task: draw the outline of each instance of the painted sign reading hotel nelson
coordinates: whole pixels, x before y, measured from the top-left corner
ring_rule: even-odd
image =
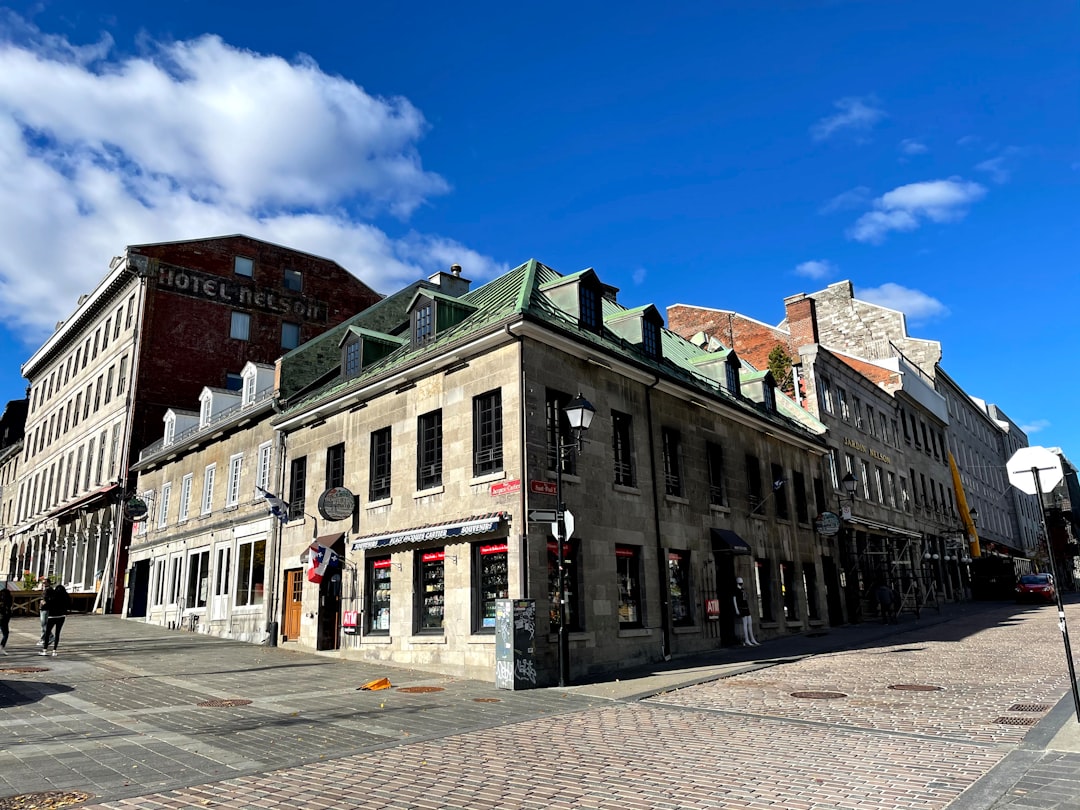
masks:
[[[261,310],[270,313],[289,316],[309,322],[326,323],[328,309],[325,303],[299,295],[284,295],[280,291],[256,287],[204,273],[161,263],[159,267],[157,283],[159,289],[191,297]]]

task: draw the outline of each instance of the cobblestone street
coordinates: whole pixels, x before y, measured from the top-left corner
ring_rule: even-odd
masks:
[[[941,615],[894,627],[865,625],[833,631],[812,650],[807,639],[775,640],[758,649],[722,651],[707,661],[673,662],[670,668],[596,684],[525,692],[502,692],[487,684],[210,639],[103,617],[73,617],[69,645],[56,660],[16,653],[0,662],[3,667],[43,663],[46,673],[4,674],[0,687],[8,743],[0,754],[0,793],[5,796],[50,790],[87,791],[95,808],[729,808],[946,808],[1012,753],[1019,754],[1026,735],[1070,689],[1054,608],[1020,609],[1002,603],[948,607]],[[1006,781],[982,806],[1075,807],[1032,802],[1046,782],[1033,772]],[[1076,772],[1075,755],[1050,752],[1025,759],[1027,767],[1042,761],[1062,775]],[[361,692],[356,687],[376,676],[390,677],[392,690]],[[1080,622],[1080,607],[1070,606],[1068,616]],[[18,625],[24,647],[31,635]]]

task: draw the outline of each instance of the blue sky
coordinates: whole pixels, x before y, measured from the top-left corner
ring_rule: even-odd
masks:
[[[945,367],[971,394],[995,403],[1029,431],[1031,444],[1060,447],[1080,461],[1080,435],[1073,391],[1080,248],[1080,14],[1075,3],[867,2],[549,3],[531,9],[500,3],[147,3],[49,0],[0,6],[0,352],[0,398],[22,396],[18,367],[127,244],[243,232],[337,259],[382,293],[458,261],[476,283],[533,256],[565,273],[592,265],[627,305],[684,303],[732,309],[773,324],[783,319],[783,297],[850,278],[859,296],[904,310],[912,335],[942,341]]]

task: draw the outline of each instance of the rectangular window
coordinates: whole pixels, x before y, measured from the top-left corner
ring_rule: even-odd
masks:
[[[367,632],[371,634],[387,635],[390,630],[392,563],[390,556],[367,558],[366,587],[367,615],[368,619]]]
[[[242,391],[244,382],[242,375],[237,373],[229,372],[226,375],[226,390],[235,392]]]
[[[85,490],[89,489],[91,485],[95,446],[95,439],[91,438],[88,443],[87,448],[86,468],[83,489]]]
[[[837,386],[836,390],[839,406],[841,418],[845,421],[851,422],[851,415],[847,399],[846,391],[842,387]]]
[[[854,405],[855,426],[859,429],[863,429],[865,425],[863,415],[863,411],[861,399],[857,396],[853,397]]]
[[[724,458],[722,446],[709,441],[706,445],[706,451],[709,481],[709,504],[716,506],[727,506],[727,495],[724,471]]]
[[[830,380],[827,378],[821,377],[820,397],[823,411],[827,413],[833,413],[833,401]]]
[[[241,256],[236,256],[234,259],[234,272],[238,275],[249,277],[253,277],[253,259]]]
[[[187,520],[189,515],[193,478],[193,474],[189,473],[183,476],[180,496],[178,520],[182,522]]]
[[[122,306],[117,309],[114,320],[114,329],[113,336],[114,340],[118,338],[120,334],[122,326]]]
[[[95,474],[95,480],[96,484],[100,485],[104,479],[103,477],[104,471],[104,462],[106,454],[106,448],[108,435],[107,430],[103,430],[100,435],[96,469]]]
[[[612,429],[614,480],[614,484],[629,487],[634,487],[635,483],[632,446],[632,419],[629,415],[612,410]]]
[[[761,474],[759,461],[757,457],[751,454],[745,454],[748,505],[751,514],[757,513],[763,504]]]
[[[817,620],[821,617],[818,604],[818,593],[816,571],[815,565],[811,563],[804,563],[802,573],[803,589],[806,600],[806,614],[808,619],[812,621]]]
[[[241,312],[233,311],[231,315],[230,337],[236,339],[246,341],[250,340],[250,322],[251,318],[250,314]]]
[[[767,558],[758,558],[755,562],[755,582],[757,593],[757,599],[758,615],[761,622],[774,622],[773,609],[773,587],[771,563]]]
[[[576,463],[577,453],[569,452],[560,454],[559,447],[569,447],[572,443],[572,431],[562,409],[572,400],[568,394],[550,388],[545,391],[545,417],[547,444],[548,469],[553,472],[561,465],[562,474],[576,475],[577,467]]]
[[[237,505],[239,500],[240,484],[243,456],[242,453],[230,456],[226,498],[226,507],[233,507]]]
[[[433,311],[434,307],[431,303],[418,308],[415,312],[414,317],[414,344],[421,345],[433,338],[434,330]]]
[[[344,373],[346,377],[351,377],[357,375],[360,370],[360,342],[355,340],[348,343],[345,348],[345,352]]]
[[[642,627],[641,552],[641,546],[616,545],[615,549],[618,592],[618,612],[620,629]]]
[[[107,319],[103,330],[102,345],[102,350],[106,349],[108,346],[111,330],[111,319]]]
[[[93,409],[95,413],[99,410],[101,402],[101,397],[103,381],[103,375],[99,375],[96,380],[95,385]]]
[[[123,395],[126,385],[127,363],[128,359],[126,354],[120,358],[117,377],[116,392],[117,396]]]
[[[694,622],[693,609],[690,587],[690,551],[668,551],[668,588],[670,600],[672,622],[674,626],[692,626]]]
[[[325,490],[344,486],[345,468],[345,443],[340,443],[326,449]]]
[[[797,521],[801,523],[809,523],[809,508],[805,477],[803,473],[799,471],[793,471],[793,479]]]
[[[216,472],[216,465],[210,465],[205,468],[201,506],[201,514],[205,515],[210,513],[212,508],[214,483]]]
[[[874,470],[875,488],[878,503],[885,504],[885,496],[884,475],[883,470],[879,467],[875,466]]]
[[[665,491],[667,495],[681,497],[683,493],[683,485],[681,473],[681,437],[677,430],[665,427],[661,429],[662,435],[662,448],[665,482]]]
[[[443,633],[445,598],[445,585],[444,548],[425,551],[416,551],[416,569],[418,578],[416,590],[420,597],[418,601],[419,614],[416,618],[415,629],[417,633]]]
[[[896,509],[898,506],[896,475],[891,471],[887,473],[889,506]]]
[[[114,478],[116,474],[120,447],[120,423],[113,426],[112,438],[110,448],[109,477]]]
[[[781,465],[773,463],[771,466],[771,483],[773,498],[775,506],[775,514],[777,518],[786,520],[790,518],[789,505],[788,501],[786,480],[784,475],[784,471]]]
[[[301,328],[299,324],[288,322],[281,323],[281,345],[283,349],[290,350],[295,348],[300,345],[300,334]]]
[[[391,427],[385,427],[371,433],[369,469],[369,500],[376,501],[391,498]]]
[[[872,497],[870,467],[868,463],[864,460],[860,460],[860,482],[864,499],[870,500]]]
[[[782,561],[779,568],[781,593],[784,610],[784,617],[786,621],[794,621],[799,619],[797,592],[795,574],[795,565],[789,561]]]
[[[580,596],[581,587],[579,559],[580,543],[576,537],[563,544],[563,558],[565,567],[566,599],[565,607],[568,631],[579,631],[584,630]],[[560,588],[558,558],[558,545],[556,540],[550,539],[547,544],[550,631],[556,633],[561,623]]]
[[[283,285],[286,290],[298,292],[302,291],[302,275],[301,271],[289,268],[285,268],[283,274]]]
[[[161,502],[157,517],[157,527],[162,528],[166,527],[168,520],[168,513],[170,505],[172,482],[163,484],[161,492]]]
[[[488,543],[473,543],[474,580],[479,584],[474,590],[475,594],[473,632],[495,632],[496,600],[508,598],[508,544],[504,542]]]
[[[107,405],[111,401],[113,388],[114,372],[115,370],[113,366],[110,366],[107,371],[105,388],[104,401]]]
[[[207,604],[209,576],[209,562],[210,554],[208,550],[191,553],[188,560],[187,590],[185,604],[186,608],[205,608]]]
[[[170,558],[170,572],[167,596],[167,604],[172,605],[176,605],[181,598],[182,590],[182,576],[183,558],[179,555],[175,555]]]
[[[272,446],[271,442],[265,442],[259,446],[257,460],[256,485],[268,491],[270,479],[272,456]]]
[[[260,539],[240,543],[237,556],[238,563],[236,580],[237,584],[236,601],[236,606],[253,606],[262,605],[264,601],[265,563],[265,539]]]
[[[911,512],[911,497],[908,484],[908,479],[902,476],[900,478],[900,486],[903,508],[905,512]]]
[[[245,406],[249,405],[255,400],[256,390],[257,375],[253,373],[248,375],[243,379],[242,398],[242,402]]]
[[[166,578],[166,559],[163,557],[154,561],[154,571],[151,600],[152,606],[162,606],[164,603],[164,598]]]
[[[580,309],[580,326],[595,332],[600,332],[600,308],[596,289],[583,283],[580,287],[579,305]]]
[[[442,485],[442,410],[436,410],[418,417],[417,468],[417,490],[423,490],[433,488]]]
[[[302,518],[305,512],[306,502],[306,457],[293,459],[290,468],[290,476],[288,505],[289,515],[293,518]]]
[[[498,389],[473,397],[473,476],[479,476],[503,470],[503,430],[501,400],[501,390]]]

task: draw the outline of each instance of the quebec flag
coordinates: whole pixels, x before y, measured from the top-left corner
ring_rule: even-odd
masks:
[[[309,548],[307,579],[316,584],[320,583],[327,569],[336,567],[339,563],[338,554],[331,549],[314,541]]]
[[[256,489],[262,493],[267,502],[271,514],[276,517],[284,523],[288,522],[289,518],[287,505],[282,499],[263,488],[257,486]]]

